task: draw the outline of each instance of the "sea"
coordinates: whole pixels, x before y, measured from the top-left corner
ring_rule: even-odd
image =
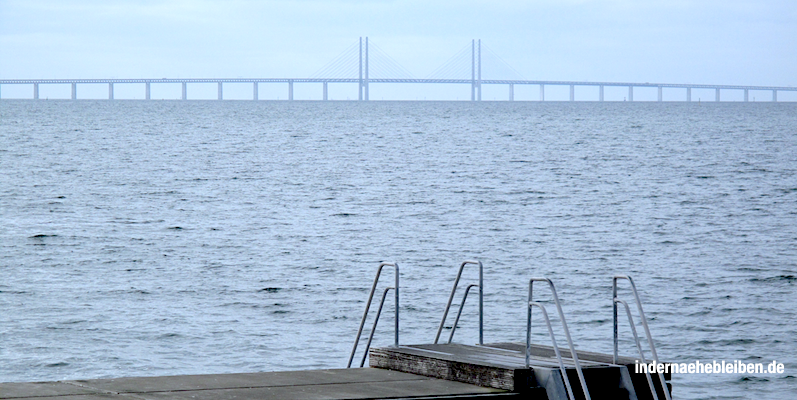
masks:
[[[612,276],[629,274],[636,284],[661,362],[783,363],[783,373],[674,374],[672,382],[675,399],[791,399],[797,396],[797,103],[574,102],[279,101],[3,100],[0,110],[0,382],[345,368],[379,262],[396,262],[400,268],[400,343],[432,343],[460,262],[477,259],[484,264],[484,341],[524,341],[529,278],[546,277],[553,281],[577,349],[612,352]],[[470,294],[453,341],[472,344],[478,342],[478,297]],[[393,298],[388,296],[373,346],[393,344]],[[628,322],[620,310],[620,354],[637,357]],[[534,318],[533,342],[551,343],[541,319]],[[556,316],[550,292],[542,286],[533,293]],[[467,265],[460,284],[476,283],[479,270]],[[394,269],[386,267],[377,291],[394,283]],[[634,305],[628,283],[621,280],[618,295]],[[447,339],[461,294],[460,290],[442,336]],[[558,343],[565,343],[560,320],[552,318]],[[638,332],[644,333],[636,308],[632,308]]]

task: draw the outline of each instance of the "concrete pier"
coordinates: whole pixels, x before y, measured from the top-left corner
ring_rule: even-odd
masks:
[[[293,80],[289,80],[288,83],[288,100],[292,101],[294,98],[293,84]]]
[[[150,100],[151,98],[151,87],[150,82],[146,82],[145,85],[145,98],[146,100]]]
[[[223,84],[222,82],[218,82],[218,100],[223,100]]]
[[[365,39],[365,58],[364,81],[364,101],[370,101],[369,88],[369,45],[368,36]]]
[[[257,101],[259,99],[258,90],[258,84],[257,82],[253,82],[253,100]]]
[[[0,383],[0,399],[55,400],[230,400],[355,399],[397,398],[408,399],[432,399],[439,398],[450,399],[517,398],[519,394],[503,390],[389,370],[372,368],[340,369],[233,374],[127,378],[25,383]]]
[[[182,84],[182,100],[187,100],[187,84],[188,83],[184,82]]]
[[[689,86],[686,90],[686,100],[687,102],[691,102],[691,89]]]
[[[628,101],[634,101],[633,94],[634,94],[633,87],[634,86],[629,86],[628,89]]]
[[[509,101],[514,101],[514,84],[509,84]]]
[[[408,345],[385,348],[372,348],[369,360],[370,366],[507,390],[523,394],[526,399],[564,400],[568,398],[554,350],[551,346],[531,344],[529,368],[525,367],[525,343],[493,343],[481,345],[443,344]],[[595,399],[614,399],[653,400],[654,396],[644,373],[635,373],[635,358],[619,357],[618,364],[612,364],[612,355],[583,351],[576,351],[591,396]],[[574,366],[574,361],[567,350],[560,349],[567,370],[566,374],[577,399],[584,398]],[[653,383],[658,399],[666,399],[661,381],[656,378]],[[664,380],[670,380],[672,374],[664,374]],[[671,391],[671,386],[668,382],[666,391]]]
[[[113,83],[108,83],[108,92],[109,90],[108,98],[109,100],[113,100],[114,98],[114,90]]]

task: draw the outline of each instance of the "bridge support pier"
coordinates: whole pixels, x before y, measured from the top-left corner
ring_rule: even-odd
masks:
[[[145,85],[145,98],[146,100],[150,100],[151,98],[151,86],[150,82],[146,82]]]
[[[777,102],[778,101],[777,96],[777,90],[773,90],[772,93],[772,100],[773,102]]]
[[[253,100],[255,101],[259,100],[258,89],[258,82],[253,82]]]
[[[187,84],[186,82],[182,82],[182,100],[187,100]]]
[[[509,84],[509,101],[514,101],[514,84]]]
[[[71,85],[71,98],[72,100],[76,100],[76,83],[73,82]]]
[[[691,88],[689,87],[687,88],[686,89],[686,100],[687,102],[691,102]]]
[[[599,88],[599,101],[602,102],[604,101],[604,85],[600,85]]]
[[[222,82],[218,82],[218,100],[223,100],[223,84]]]
[[[720,102],[720,90],[721,89],[717,88],[715,90],[715,100],[716,102]]]
[[[570,87],[570,99],[569,99],[572,103],[575,100],[574,85],[571,84]]]
[[[481,41],[480,38],[477,42],[477,79],[478,93],[477,100],[482,102],[482,85],[481,62]]]
[[[39,85],[38,83],[34,83],[33,90],[33,98],[36,100],[40,99],[39,98]]]
[[[749,100],[749,91],[748,89],[744,89],[744,102],[748,102]]]
[[[541,101],[545,101],[544,88],[544,84],[540,84],[540,95],[539,100]]]
[[[634,101],[633,96],[633,86],[629,86],[628,93],[628,101]]]
[[[365,72],[364,83],[364,100],[369,102],[369,44],[368,37],[366,37],[365,44],[365,69],[364,74]]]
[[[323,82],[323,99],[324,101],[328,101],[328,82]]]
[[[663,100],[663,88],[660,86],[658,86],[658,96],[657,100],[658,102],[662,102]]]
[[[288,83],[288,100],[290,101],[294,100],[294,99],[293,80],[289,80]]]
[[[114,98],[114,92],[113,83],[108,83],[108,88],[109,92],[108,97],[109,100],[113,100]]]

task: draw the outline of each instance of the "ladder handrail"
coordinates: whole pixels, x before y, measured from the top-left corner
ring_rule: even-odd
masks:
[[[479,344],[483,346],[483,265],[481,261],[475,260],[466,260],[461,263],[449,297],[448,301],[435,338],[434,343],[437,345],[447,317],[464,268],[468,264],[479,265],[479,285],[478,283],[479,291]],[[453,331],[451,336],[453,339]]]
[[[395,273],[395,319],[394,342],[395,347],[399,347],[399,267],[397,263],[383,262],[379,264],[363,315],[353,346],[351,354],[348,361],[347,368],[350,368],[355,354],[370,307],[383,267],[388,266],[394,267]]]
[[[469,284],[466,288],[459,308],[447,343],[451,343],[453,339],[459,321],[469,292],[471,288],[480,286],[477,284]]]
[[[612,291],[613,289],[613,299],[617,299],[617,281],[620,279],[625,279],[629,281],[644,329],[654,362],[658,363],[659,361],[655,347],[642,306],[640,298],[633,279],[627,275],[615,275],[613,278]],[[613,363],[617,365],[618,359],[618,328],[617,303],[613,301]],[[664,378],[662,374],[658,374],[667,400],[671,400],[671,396],[665,382]]]
[[[623,300],[616,298],[615,297],[614,302],[623,304],[625,308],[627,316],[631,329],[638,352],[640,356],[640,361],[647,364],[641,345],[635,326],[630,309],[627,303]],[[654,400],[658,400],[658,396],[649,371],[645,369],[646,378],[652,393]]]
[[[383,292],[380,302],[378,310],[373,323],[366,346],[364,350],[362,359],[360,364],[360,368],[363,367],[369,351],[371,346],[372,341],[383,307],[385,301],[388,293],[391,290],[396,288],[392,287],[387,287]]]
[[[546,310],[541,303],[529,301],[527,306],[529,311],[533,307],[538,307],[542,312],[548,329],[549,335],[552,341],[554,351],[559,364],[559,368],[570,399],[575,400],[571,385],[567,376],[565,366],[557,345],[550,320]],[[529,370],[530,366],[530,317],[529,317],[526,334],[525,368]],[[588,393],[586,398],[589,398]]]
[[[586,398],[586,400],[591,400],[579,361],[578,357],[571,338],[560,302],[556,293],[555,287],[553,283],[549,278],[539,277],[534,277],[529,280],[528,302],[532,303],[533,282],[537,281],[542,282],[547,282],[551,290],[553,299],[556,306],[571,353],[582,388]],[[530,335],[531,321],[531,307],[528,308],[527,323],[527,329],[528,335]]]

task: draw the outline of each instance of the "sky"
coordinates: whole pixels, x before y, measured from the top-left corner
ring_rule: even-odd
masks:
[[[299,78],[311,76],[364,35],[415,76],[422,79],[476,39],[526,79],[797,86],[797,1],[791,0],[636,0],[528,0],[524,1],[344,0],[232,0],[228,1],[188,0],[0,0],[0,79],[47,78]],[[500,79],[496,68],[489,68],[485,61],[483,77]]]

